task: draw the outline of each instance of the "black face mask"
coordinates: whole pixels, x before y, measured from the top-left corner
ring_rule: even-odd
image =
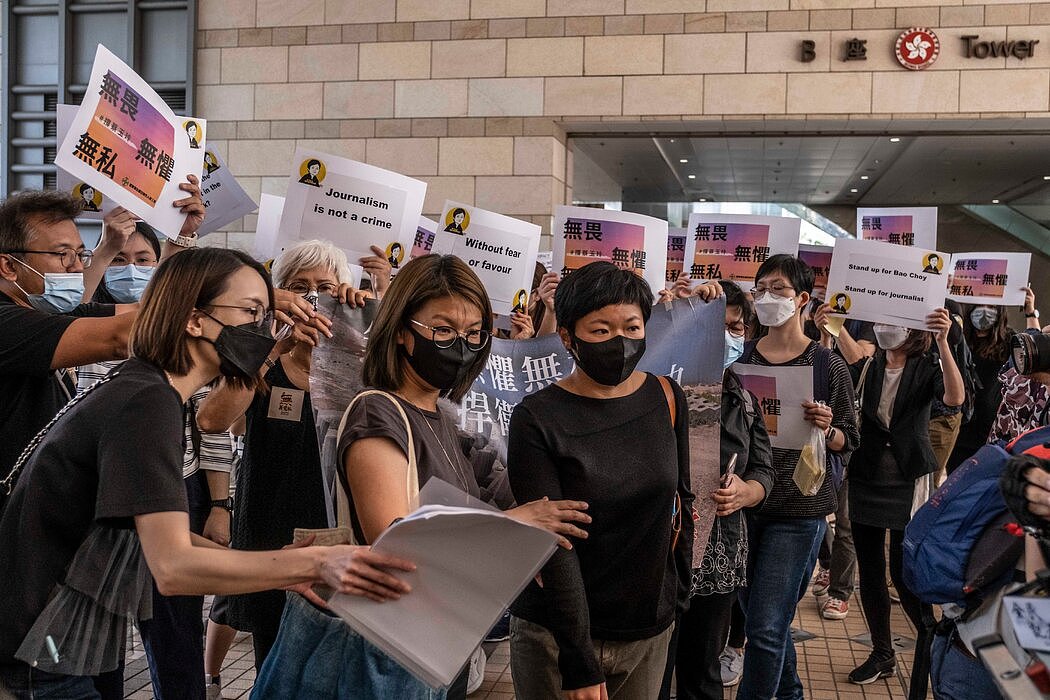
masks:
[[[457,337],[450,347],[440,348],[432,339],[421,334],[409,326],[408,328],[414,336],[414,349],[411,355],[401,346],[403,352],[411,368],[428,384],[443,393],[448,392],[463,380],[471,367],[476,353],[468,348],[463,337]]]
[[[619,335],[604,341],[596,342],[587,342],[574,338],[575,343],[571,351],[580,369],[595,382],[608,386],[617,386],[626,380],[634,370],[644,353],[646,346],[645,338],[639,339],[632,339]]]
[[[249,379],[254,377],[275,346],[277,342],[268,331],[262,331],[254,324],[249,323],[236,326],[225,324],[208,314],[208,316],[223,326],[217,338],[212,342],[220,358],[220,373],[223,377]]]

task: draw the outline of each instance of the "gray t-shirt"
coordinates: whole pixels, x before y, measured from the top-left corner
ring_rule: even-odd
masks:
[[[460,440],[456,423],[445,413],[422,410],[397,396],[390,394],[402,407],[411,427],[413,444],[417,463],[418,482],[421,488],[432,477],[437,477],[477,498],[483,498],[472,466],[464,452],[464,443]],[[350,412],[343,430],[339,437],[337,450],[341,464],[346,451],[356,440],[375,437],[390,438],[408,456],[408,437],[404,420],[388,397],[371,395],[359,399]],[[354,508],[354,498],[347,483],[344,469],[339,469],[339,479],[349,499],[352,526],[358,542],[365,542]]]

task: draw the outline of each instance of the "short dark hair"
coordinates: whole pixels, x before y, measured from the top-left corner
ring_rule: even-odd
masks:
[[[567,329],[574,337],[576,323],[585,316],[607,306],[619,304],[634,304],[640,306],[644,322],[649,321],[654,301],[653,294],[647,282],[632,271],[622,269],[610,262],[602,261],[588,264],[572,272],[560,282],[555,293],[555,313],[558,327]]]
[[[458,297],[477,307],[481,313],[483,328],[491,333],[492,325],[492,306],[484,286],[474,271],[460,258],[449,255],[428,254],[409,261],[398,273],[391,283],[380,304],[368,338],[362,372],[364,385],[392,392],[400,390],[404,382],[405,361],[398,343],[398,335],[418,309],[434,298]],[[458,403],[467,392],[488,361],[491,347],[490,343],[474,354],[474,359],[462,380],[448,392],[448,398]]]
[[[319,159],[310,159],[307,163],[307,169],[312,166],[316,164],[319,168],[322,165]]]
[[[83,211],[84,201],[81,197],[75,199],[67,192],[48,190],[25,190],[11,195],[0,204],[0,252],[23,250],[29,247],[33,236],[31,225],[34,218],[40,219],[47,223],[56,223],[74,219]]]
[[[269,274],[261,265],[248,255],[236,250],[206,247],[186,250],[168,259],[158,267],[142,298],[140,309],[131,329],[129,344],[131,355],[151,363],[172,374],[186,375],[192,368],[186,324],[194,310],[209,306],[226,290],[230,276],[245,266],[255,270],[266,283],[269,308],[274,306],[273,289]],[[238,388],[258,388],[259,380],[255,377],[249,379],[227,378],[227,383]]]
[[[812,294],[815,278],[813,270],[807,263],[797,257],[786,254],[776,254],[766,259],[759,268],[755,277],[756,284],[764,277],[778,273],[782,274],[790,283],[797,294],[804,292]]]
[[[843,292],[838,292],[833,296],[833,300],[837,301],[841,298],[844,299],[848,299],[848,296]]]
[[[466,210],[462,208],[457,207],[452,211],[453,218],[458,215],[461,214],[465,216],[466,214]]]
[[[195,121],[191,120],[185,124],[185,129],[188,131],[191,126],[198,129],[199,131],[199,126]]]

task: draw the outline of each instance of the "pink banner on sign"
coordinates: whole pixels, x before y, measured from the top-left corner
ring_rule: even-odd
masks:
[[[600,261],[610,261],[623,269],[632,270],[641,277],[646,269],[645,226],[618,222],[589,220],[578,218],[568,218],[565,223],[563,233],[565,244],[565,265],[561,273],[565,275],[590,263]]]
[[[909,246],[914,245],[914,228],[912,216],[904,215],[889,215],[885,216],[863,216],[861,222],[862,239],[867,240],[878,240],[896,244]]]
[[[678,278],[684,269],[686,236],[668,236],[666,279],[667,283],[674,283]]]
[[[781,412],[778,394],[776,378],[769,376],[749,375],[741,374],[739,378],[744,389],[755,395],[759,402],[768,433],[772,437],[777,436],[778,418]]]
[[[964,259],[957,261],[954,271],[954,275],[950,292],[953,295],[969,297],[992,297],[1003,298],[1008,278],[1007,274],[1008,260],[974,259]]]
[[[738,223],[716,224],[700,223],[692,233],[695,241],[695,249],[689,275],[695,280],[726,280],[752,282],[759,268],[769,255],[769,226],[765,224],[750,224]]]

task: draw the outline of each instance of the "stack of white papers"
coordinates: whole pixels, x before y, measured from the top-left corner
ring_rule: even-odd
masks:
[[[401,557],[416,563],[417,571],[402,576],[412,587],[412,592],[395,601],[378,603],[362,597],[337,594],[330,599],[328,606],[367,640],[384,651],[422,681],[435,688],[449,686],[502,613],[553,554],[558,538],[544,530],[520,523],[486,505],[479,508],[445,505],[447,498],[428,498],[437,480],[431,479],[420,493],[421,502],[441,501],[423,506],[382,533],[373,544],[373,550]]]

